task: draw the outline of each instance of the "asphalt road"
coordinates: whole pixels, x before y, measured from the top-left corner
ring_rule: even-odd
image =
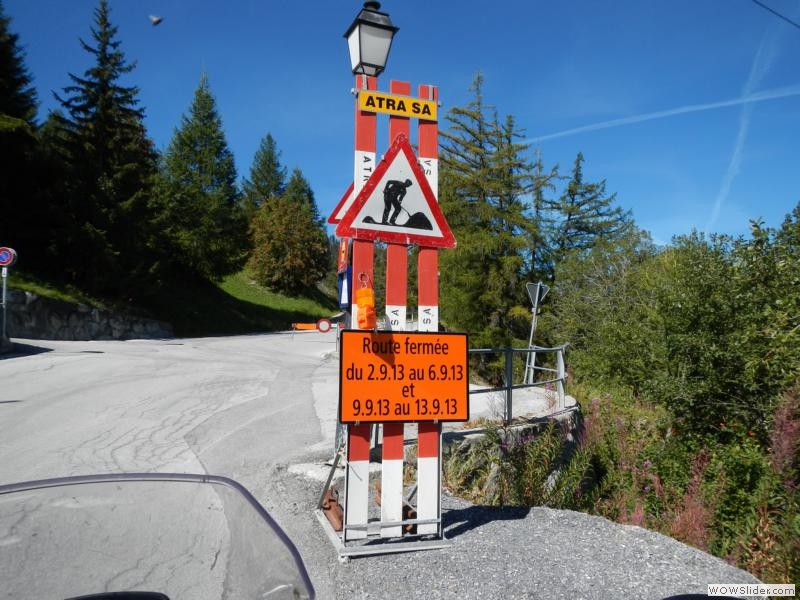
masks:
[[[62,342],[14,340],[25,353],[0,357],[0,483],[101,472],[203,472],[232,477],[249,489],[289,533],[303,556],[320,599],[378,598],[519,598],[568,599],[643,598],[659,600],[682,594],[705,593],[708,583],[756,583],[755,578],[709,555],[652,532],[577,513],[544,509],[496,509],[472,506],[456,498],[443,498],[445,533],[453,545],[444,549],[339,561],[333,548],[312,513],[323,484],[298,472],[296,464],[321,464],[331,458],[336,424],[338,365],[334,335],[305,332],[219,338],[106,342]]]

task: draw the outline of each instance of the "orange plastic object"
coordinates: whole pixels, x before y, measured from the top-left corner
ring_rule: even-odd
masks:
[[[374,289],[370,287],[363,287],[355,290],[355,298],[358,309],[357,314],[357,323],[359,329],[375,329],[377,324]]]

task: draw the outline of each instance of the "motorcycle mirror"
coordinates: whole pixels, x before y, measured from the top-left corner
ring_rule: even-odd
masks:
[[[155,592],[129,591],[117,592],[103,593],[79,596],[66,599],[67,600],[170,600],[168,596]]]

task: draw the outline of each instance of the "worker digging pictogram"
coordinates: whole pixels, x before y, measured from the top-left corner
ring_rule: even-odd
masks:
[[[381,221],[384,225],[388,224],[395,225],[398,216],[401,210],[405,210],[409,217],[409,220],[413,219],[412,215],[402,207],[402,201],[406,195],[407,189],[414,184],[409,178],[404,181],[389,180],[383,188],[384,204],[385,206]],[[425,218],[425,223],[410,225],[407,223],[403,226],[408,226],[426,229],[432,229],[430,222]]]

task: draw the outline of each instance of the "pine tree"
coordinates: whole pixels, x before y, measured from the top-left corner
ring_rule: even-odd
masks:
[[[207,76],[203,73],[188,114],[184,115],[163,158],[159,196],[159,223],[165,233],[167,253],[164,258],[171,264],[173,274],[189,274],[210,280],[217,280],[238,270],[245,260],[247,244],[247,226],[236,183],[237,176],[233,156],[228,147],[214,98],[211,92]]]
[[[243,179],[243,206],[249,222],[263,203],[282,194],[286,186],[287,169],[280,162],[281,152],[277,149],[277,145],[271,134],[267,134],[261,141],[259,148],[254,157],[249,179]]]
[[[606,182],[588,183],[584,181],[582,167],[584,160],[583,154],[579,152],[575,160],[571,176],[564,191],[558,199],[544,202],[543,213],[552,252],[552,260],[556,262],[564,258],[569,252],[586,250],[592,247],[601,239],[607,242],[622,238],[629,234],[633,225],[632,218],[629,211],[624,211],[619,207],[614,205],[616,194],[606,195]]]
[[[56,95],[66,113],[55,115],[62,131],[55,138],[63,143],[61,148],[70,177],[67,193],[68,212],[74,221],[74,227],[65,243],[71,256],[81,256],[81,261],[72,260],[66,267],[72,274],[74,282],[93,293],[129,297],[139,286],[138,278],[147,274],[151,265],[146,233],[151,219],[150,205],[152,186],[156,165],[156,153],[143,125],[144,110],[138,106],[138,87],[121,85],[121,78],[133,70],[136,63],[127,63],[116,36],[118,28],[109,21],[110,11],[107,0],[100,0],[91,30],[94,45],[80,41],[82,47],[95,58],[95,63],[81,77],[69,74],[72,84],[64,89],[64,97]]]
[[[303,292],[322,280],[330,267],[330,252],[329,241],[310,186],[300,170],[294,169],[283,195],[274,198],[260,207],[253,221],[254,248],[248,266],[255,279],[262,285],[283,293],[292,294]]]

